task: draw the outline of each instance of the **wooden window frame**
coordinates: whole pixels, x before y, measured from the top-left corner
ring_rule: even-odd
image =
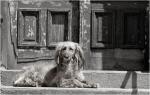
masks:
[[[119,46],[120,48],[129,49],[137,49],[142,48],[140,49],[144,48],[144,42],[143,44],[144,40],[143,42],[144,38],[142,38],[141,37],[143,37],[145,35],[145,33],[142,34],[141,31],[145,32],[144,27],[144,26],[141,26],[140,27],[140,35],[143,35],[143,36],[141,36],[140,37],[139,39],[137,36],[137,42],[135,45],[130,45],[124,44],[124,42],[125,38],[124,40],[125,29],[124,31],[125,26],[124,17],[125,19],[125,14],[129,13],[138,14],[140,15],[140,22],[143,23],[143,25],[144,25],[144,15],[143,12],[145,10],[137,9],[126,9],[121,12],[121,13],[123,17],[122,20],[123,21],[122,26],[122,31],[121,29],[122,33],[122,38],[123,36],[122,41],[122,42]],[[141,40],[143,41],[140,43],[138,41]],[[137,35],[138,37],[138,32]]]
[[[17,11],[18,15],[17,13],[17,20],[18,18],[17,23],[17,27],[18,25],[17,32],[17,47],[20,48],[29,48],[40,47],[41,45],[41,31],[40,33],[41,29],[41,26],[40,28],[41,25],[40,26],[41,23],[41,16],[40,18],[41,14],[41,9],[18,9]],[[37,12],[38,18],[37,17],[38,21],[37,23],[38,23],[36,34],[37,33],[35,36],[37,37],[38,35],[38,39],[35,40],[37,41],[32,42],[24,41],[23,35],[24,33],[24,29],[21,29],[21,18],[25,18],[22,16],[25,16],[21,13],[24,12],[31,12],[29,11]]]
[[[114,29],[115,25],[114,20],[115,20],[115,16],[114,12],[110,10],[109,11],[105,11],[104,9],[97,10],[96,9],[92,10],[92,25],[91,38],[91,48],[108,48],[109,49],[114,48],[114,43],[113,45],[114,41]],[[97,33],[97,29],[95,29],[95,23],[96,13],[111,13],[112,15],[112,19],[111,32],[112,41],[111,45],[102,46],[101,43],[97,43],[97,38],[96,37]]]
[[[58,42],[51,42],[50,39],[49,40],[52,25],[51,21],[52,23],[52,12],[55,13],[59,13],[60,12],[69,14],[68,15],[68,32],[67,30],[68,34],[67,41],[70,41],[71,39],[71,34],[72,36],[71,29],[71,23],[72,19],[71,15],[72,13],[71,9],[48,9],[47,12],[47,33],[46,42],[46,46],[50,48],[56,47],[57,43]]]

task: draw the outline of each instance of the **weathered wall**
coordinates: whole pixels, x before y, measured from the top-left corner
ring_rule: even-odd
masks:
[[[143,64],[141,60],[145,57],[144,56],[143,51],[134,49],[135,50],[123,49],[95,49],[91,49],[91,33],[92,29],[91,22],[91,14],[92,2],[89,0],[80,0],[79,6],[76,1],[70,4],[71,0],[69,3],[62,3],[67,6],[67,4],[69,5],[68,8],[72,8],[73,11],[72,16],[73,21],[77,21],[76,22],[72,22],[72,36],[71,36],[73,41],[78,42],[83,46],[84,54],[85,52],[86,62],[85,69],[99,70],[108,69],[112,70],[112,69],[116,70],[120,69],[121,70],[143,70],[148,65]],[[0,61],[1,59],[4,67],[12,68],[16,67],[16,66],[17,57],[19,53],[20,57],[24,56],[26,54],[23,54],[24,50],[20,49],[21,50],[17,50],[17,45],[16,47],[17,39],[16,41],[17,31],[17,23],[16,18],[17,20],[17,15],[16,10],[18,6],[21,8],[32,8],[39,7],[43,8],[48,7],[54,8],[55,7],[60,8],[60,3],[50,2],[51,6],[47,5],[49,4],[44,2],[45,6],[41,3],[35,2],[35,4],[31,2],[29,3],[32,3],[28,5],[29,2],[25,2],[19,3],[22,5],[17,5],[17,3],[12,0],[9,1],[11,2],[4,2],[3,0],[2,4],[1,8],[2,8],[1,14],[3,19],[3,22],[0,27],[2,31],[0,31],[1,40],[0,43]],[[46,55],[49,51],[44,48],[37,52],[36,50],[26,50],[28,53],[35,52],[35,56],[39,56],[43,54],[41,52]],[[41,35],[43,35],[42,42],[42,44],[46,45],[45,42],[45,36],[46,32],[45,32]],[[150,41],[149,43],[149,54],[150,52]],[[54,54],[50,53],[50,57]],[[34,56],[32,53],[30,57]],[[20,63],[19,69],[22,65]],[[43,24],[43,27],[47,26]],[[79,34],[79,38],[78,40],[78,36]],[[101,7],[100,5],[99,8]],[[80,15],[77,14],[79,13]],[[150,56],[149,59],[150,60]],[[150,61],[149,62],[150,65]]]

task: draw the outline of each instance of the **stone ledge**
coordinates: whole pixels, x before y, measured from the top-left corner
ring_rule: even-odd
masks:
[[[145,73],[138,71],[131,71],[133,72],[129,71],[97,71],[89,70],[87,71],[83,71],[84,74],[86,78],[86,80],[96,83],[99,83],[100,87],[103,88],[132,88],[149,89],[150,85],[149,80],[150,82],[149,75],[150,77],[150,73]],[[20,70],[1,70],[1,84],[5,86],[10,86],[12,85],[12,81],[15,79],[15,75],[20,72],[22,71]]]
[[[25,94],[30,95],[149,95],[150,93],[150,91],[147,89],[129,89],[113,88],[60,88],[44,87],[18,87],[6,86],[2,86],[1,89],[1,94],[4,95],[9,95],[7,94],[16,95],[27,95]]]

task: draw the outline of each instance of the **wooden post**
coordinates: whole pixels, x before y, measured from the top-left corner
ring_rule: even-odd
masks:
[[[2,27],[1,29],[2,25],[3,22],[1,21],[3,21],[1,11],[0,9],[0,68],[2,64],[2,61],[1,56],[2,58],[1,49],[2,48],[1,44],[2,46],[1,41],[1,33]],[[0,2],[0,7],[1,5],[1,0]]]
[[[1,12],[3,23],[1,25],[1,31],[2,29],[1,34],[1,39],[0,37],[1,41],[1,68],[12,69],[15,67],[16,62],[16,58],[14,53],[14,49],[12,43],[12,39],[10,26],[11,26],[10,18],[11,14],[10,16],[9,3],[9,1],[1,1]]]
[[[149,0],[149,5],[148,9],[149,13],[149,55],[148,53],[149,57],[149,63],[148,61],[149,65],[148,68],[150,65],[150,2]],[[149,67],[149,69],[150,69],[150,68]]]
[[[7,46],[8,48],[7,43],[7,29],[6,25],[7,27],[6,22],[6,8],[9,6],[6,6],[8,2],[6,1],[1,1],[1,18],[3,21],[1,24],[1,60],[2,64],[1,62],[1,68],[7,68]]]
[[[80,37],[79,42],[80,43],[84,51],[85,56],[86,60],[86,65],[85,63],[84,69],[88,69],[90,66],[91,65],[87,63],[90,63],[90,57],[89,59],[90,55],[89,56],[90,49],[89,51],[90,47],[90,26],[91,28],[90,24],[91,26],[90,22],[91,24],[90,20],[91,14],[91,8],[90,10],[91,6],[90,8],[91,5],[90,0],[80,0],[80,32],[79,39]]]

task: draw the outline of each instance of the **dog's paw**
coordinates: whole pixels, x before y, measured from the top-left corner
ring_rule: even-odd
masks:
[[[74,88],[75,87],[74,80],[70,79],[62,79],[58,85],[58,87],[69,88]]]
[[[84,87],[85,88],[99,88],[99,84],[97,83],[90,83],[86,81],[81,82],[85,85],[83,85]]]
[[[25,79],[25,77],[21,77],[19,78],[15,81],[13,82],[13,86],[18,87],[41,87],[41,83],[37,81],[36,81],[31,78],[26,77]]]
[[[93,88],[99,88],[101,86],[97,83],[94,83],[90,86]]]

